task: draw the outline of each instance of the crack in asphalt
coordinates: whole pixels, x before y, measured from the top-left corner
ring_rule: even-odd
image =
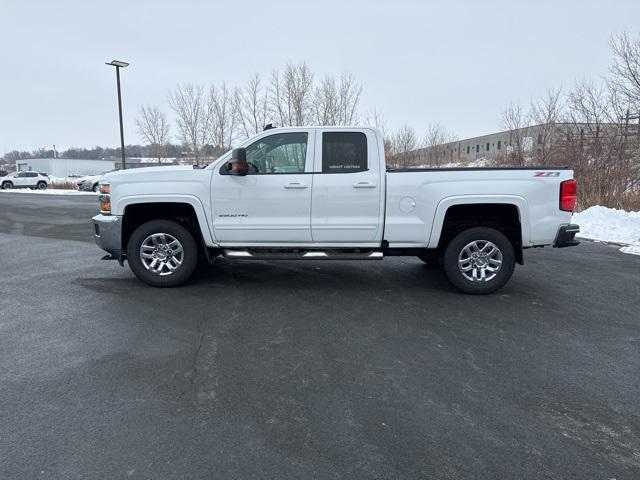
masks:
[[[180,395],[180,399],[184,398],[187,393],[193,390],[195,384],[195,380],[198,374],[198,370],[197,366],[198,360],[204,341],[206,334],[204,326],[205,321],[203,318],[199,323],[199,336],[198,343],[193,355],[191,367],[191,373],[188,386],[182,391]]]

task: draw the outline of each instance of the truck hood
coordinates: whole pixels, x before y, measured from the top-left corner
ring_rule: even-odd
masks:
[[[149,194],[165,194],[197,192],[202,187],[208,193],[212,171],[207,169],[195,169],[190,166],[159,166],[157,167],[148,167],[117,171],[108,173],[101,177],[101,182],[107,182],[111,184],[112,199],[126,195]]]
[[[105,182],[109,182],[113,184],[134,183],[164,182],[177,181],[183,181],[187,179],[203,178],[204,174],[210,175],[211,172],[203,169],[195,169],[190,166],[160,166],[156,167],[146,167],[110,172],[101,177],[101,181]]]
[[[179,165],[175,166],[167,166],[145,167],[114,171],[103,175],[103,180],[110,181],[112,180],[128,178],[133,176],[137,177],[143,175],[155,176],[159,173],[164,174],[171,174],[172,172],[183,171],[192,171],[195,169],[191,166],[183,165]]]

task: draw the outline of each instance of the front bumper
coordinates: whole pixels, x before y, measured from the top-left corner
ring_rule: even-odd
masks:
[[[119,259],[122,257],[122,216],[112,215],[107,215],[99,214],[92,218],[94,229],[94,238],[98,246],[109,253],[113,256]]]
[[[575,236],[580,230],[579,226],[575,224],[571,224],[567,225],[564,225],[559,228],[553,247],[560,248],[575,246],[581,242],[575,240]]]

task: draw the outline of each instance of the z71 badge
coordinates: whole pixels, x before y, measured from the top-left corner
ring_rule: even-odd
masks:
[[[558,177],[561,173],[557,171],[539,171],[534,173],[535,178],[536,177]]]

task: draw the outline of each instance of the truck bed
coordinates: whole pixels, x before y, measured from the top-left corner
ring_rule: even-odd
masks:
[[[472,167],[468,168],[441,168],[389,169],[386,178],[387,195],[384,238],[392,248],[415,247],[426,244],[430,248],[437,248],[446,213],[450,207],[462,204],[514,205],[517,209],[522,229],[523,247],[553,244],[559,224],[569,224],[572,213],[559,210],[558,200],[561,182],[572,178],[573,172],[566,167]]]

